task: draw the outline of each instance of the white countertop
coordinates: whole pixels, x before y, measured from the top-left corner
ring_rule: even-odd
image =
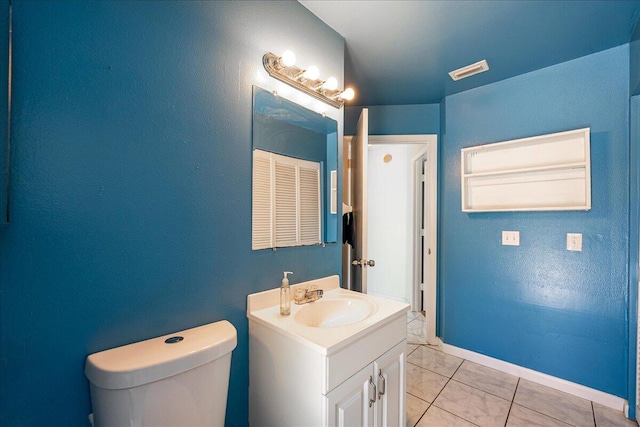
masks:
[[[338,275],[291,285],[291,313],[288,317],[280,315],[279,308],[280,287],[266,291],[249,295],[247,299],[247,316],[249,320],[257,322],[320,352],[328,355],[365,336],[399,317],[404,317],[410,308],[409,304],[347,290],[340,288]],[[375,311],[367,318],[361,321],[347,325],[336,327],[309,327],[296,322],[294,318],[297,312],[308,305],[296,305],[292,299],[296,288],[308,288],[313,285],[324,291],[323,300],[336,299],[347,296],[367,299],[376,306]]]

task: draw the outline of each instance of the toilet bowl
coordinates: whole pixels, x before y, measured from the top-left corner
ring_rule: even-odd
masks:
[[[93,413],[89,416],[95,427],[206,426],[220,427],[224,425],[231,359],[231,353],[237,343],[236,329],[227,321],[220,321],[198,327],[93,354],[87,357],[85,365],[85,374],[89,380]]]

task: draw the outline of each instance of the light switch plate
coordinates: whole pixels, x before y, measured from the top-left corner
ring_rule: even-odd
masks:
[[[567,233],[567,250],[572,251],[582,251],[582,234],[580,233]]]
[[[506,245],[519,246],[519,231],[502,231],[502,245]]]

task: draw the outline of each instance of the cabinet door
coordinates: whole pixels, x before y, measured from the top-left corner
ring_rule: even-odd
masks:
[[[377,427],[405,426],[406,412],[405,404],[406,396],[406,376],[405,372],[406,354],[406,340],[405,340],[388,351],[374,362],[374,370],[377,383],[377,405],[376,409]]]
[[[328,427],[374,427],[374,418],[375,400],[377,396],[375,388],[375,379],[373,375],[373,364],[370,364],[330,392],[326,396],[328,407]]]

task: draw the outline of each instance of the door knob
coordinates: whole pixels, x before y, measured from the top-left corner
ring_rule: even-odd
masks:
[[[368,266],[373,267],[375,266],[375,262],[374,260],[370,260],[362,259],[360,260],[354,260],[352,261],[352,265],[357,266],[361,266],[365,267]]]

